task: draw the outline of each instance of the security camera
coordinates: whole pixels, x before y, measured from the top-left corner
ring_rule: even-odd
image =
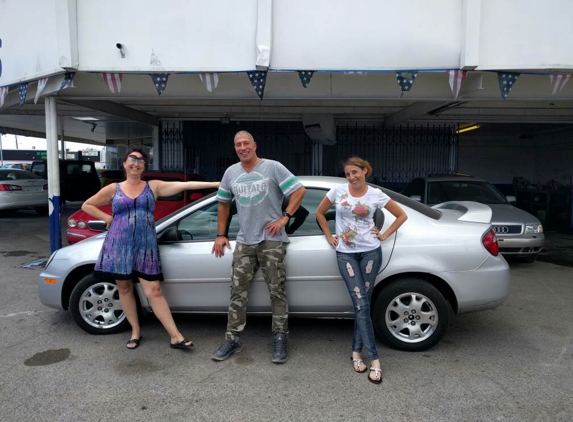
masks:
[[[122,58],[125,58],[124,47],[121,43],[116,43],[116,48],[120,50],[120,53]]]

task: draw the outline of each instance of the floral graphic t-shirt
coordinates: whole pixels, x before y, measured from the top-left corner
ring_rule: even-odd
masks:
[[[344,184],[332,189],[326,194],[328,198],[336,207],[336,232],[339,242],[336,251],[349,253],[364,252],[372,250],[380,246],[380,242],[370,231],[374,226],[373,216],[377,208],[383,209],[390,199],[390,198],[379,189],[369,186],[365,195],[357,198],[350,195],[348,184]]]

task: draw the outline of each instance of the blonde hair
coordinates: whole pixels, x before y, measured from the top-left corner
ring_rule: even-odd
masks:
[[[362,170],[366,169],[367,173],[366,172],[366,177],[370,176],[372,173],[372,168],[369,162],[357,156],[353,156],[346,159],[343,163],[343,170],[346,166],[351,165],[356,166],[362,169]]]

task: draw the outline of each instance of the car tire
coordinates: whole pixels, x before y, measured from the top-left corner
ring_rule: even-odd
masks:
[[[71,315],[80,328],[89,333],[94,334],[115,334],[126,330],[130,326],[121,307],[119,300],[119,294],[116,283],[110,280],[103,280],[95,278],[93,274],[89,274],[81,280],[74,288],[70,297],[69,307]]]
[[[446,300],[439,290],[425,280],[409,278],[392,282],[381,290],[377,296],[373,307],[372,318],[375,331],[380,338],[396,349],[407,351],[424,351],[438,343],[445,333],[449,324],[450,310]]]
[[[526,255],[520,258],[520,261],[524,263],[533,263],[537,258],[537,254],[534,254],[530,255]]]

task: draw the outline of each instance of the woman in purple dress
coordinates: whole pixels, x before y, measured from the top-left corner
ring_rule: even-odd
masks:
[[[177,328],[173,319],[168,305],[160,287],[160,282],[163,278],[156,236],[154,217],[155,201],[158,196],[166,197],[174,195],[186,190],[218,188],[220,182],[167,182],[156,180],[145,182],[140,178],[148,162],[148,155],[141,147],[131,147],[124,156],[123,165],[127,179],[120,183],[107,185],[96,194],[84,202],[81,210],[96,218],[105,221],[108,231],[95,267],[95,276],[116,279],[122,308],[132,328],[132,333],[126,347],[133,350],[139,346],[141,336],[135,297],[133,291],[133,280],[140,282],[154,312],[167,331],[170,337],[170,347],[178,349],[187,349],[193,346],[192,342],[184,337]],[[112,203],[112,216],[97,208],[108,203]]]

